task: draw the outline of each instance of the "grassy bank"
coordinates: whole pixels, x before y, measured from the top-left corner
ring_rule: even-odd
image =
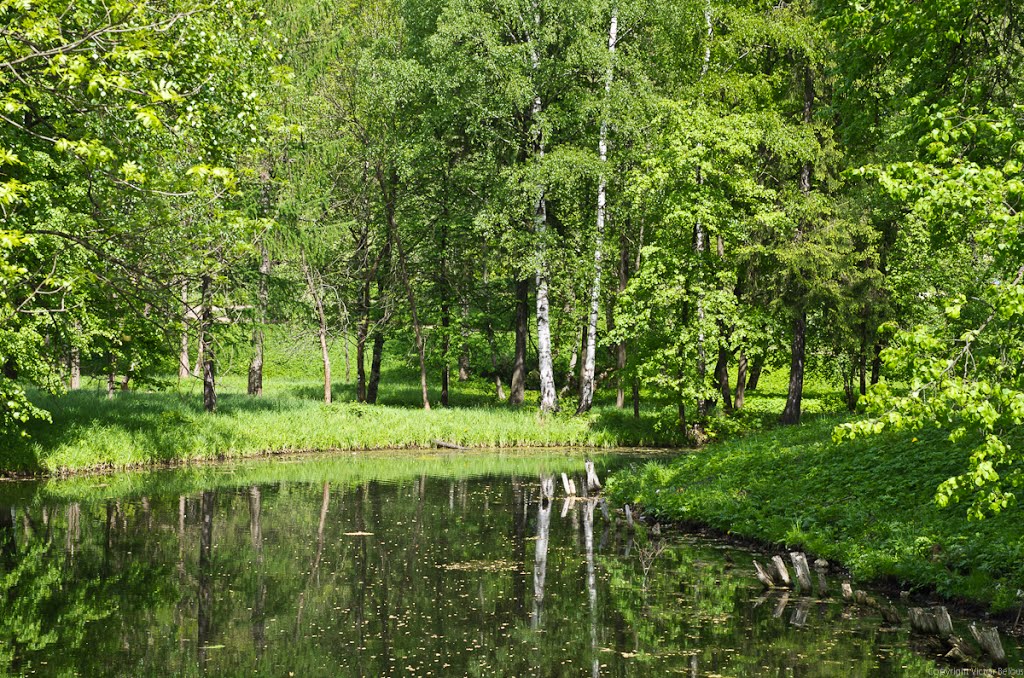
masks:
[[[608,490],[617,502],[636,503],[658,518],[699,523],[742,537],[804,549],[847,566],[856,579],[886,579],[912,589],[934,590],[945,597],[981,603],[998,612],[1014,609],[1022,603],[1016,592],[1024,586],[1024,527],[1019,506],[982,521],[968,521],[963,505],[941,509],[932,501],[939,482],[963,470],[967,454],[937,434],[888,434],[835,446],[829,437],[839,417],[822,416],[799,427],[777,428],[722,442],[666,463],[652,463],[618,472],[609,480]]]

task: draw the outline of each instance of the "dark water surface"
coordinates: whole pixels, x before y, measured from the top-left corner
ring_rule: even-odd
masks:
[[[879,617],[852,609],[835,600],[764,594],[752,574],[750,552],[706,538],[632,531],[608,521],[594,501],[540,503],[540,474],[582,469],[580,457],[555,456],[460,455],[320,458],[42,483],[0,485],[0,672],[14,675],[525,676],[795,675],[802,676],[937,675],[937,667],[924,653],[912,651],[906,629],[889,630]]]

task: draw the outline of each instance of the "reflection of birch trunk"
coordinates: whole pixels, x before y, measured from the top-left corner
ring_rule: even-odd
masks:
[[[197,652],[200,668],[205,671],[207,647],[211,638],[211,617],[213,601],[212,594],[211,561],[212,546],[213,516],[215,504],[215,494],[211,491],[204,491],[202,495],[202,514],[199,561],[199,574],[198,623]]]
[[[65,550],[69,564],[73,564],[76,547],[80,536],[80,505],[76,502],[68,505],[67,510],[67,524]],[[14,513],[12,508],[11,518],[13,526]]]
[[[592,677],[597,678],[600,674],[600,663],[598,655],[597,616],[597,593],[593,536],[594,510],[595,502],[586,502],[584,509],[584,539],[587,562],[587,582],[590,617],[590,634],[592,658]]]
[[[306,587],[300,595],[299,600],[296,619],[295,638],[297,642],[300,637],[300,632],[305,600],[309,589],[318,580],[319,568],[322,557],[324,542],[324,531],[330,499],[330,484],[324,482],[317,534],[317,544],[311,565]]]
[[[548,547],[551,511],[552,507],[550,497],[553,492],[554,481],[553,476],[541,479],[542,488],[541,495],[538,505],[537,537],[535,544],[534,588],[533,613],[531,624],[533,630],[539,629],[542,624],[542,618]],[[550,494],[546,491],[550,488]]]
[[[257,657],[261,656],[266,646],[265,633],[265,606],[267,589],[264,577],[263,561],[262,512],[261,492],[259,486],[250,487],[248,500],[249,510],[249,523],[251,543],[256,554],[257,576],[257,583],[251,618],[254,647]]]

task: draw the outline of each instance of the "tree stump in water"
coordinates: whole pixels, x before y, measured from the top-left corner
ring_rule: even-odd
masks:
[[[566,495],[571,496],[575,496],[576,494],[575,482],[568,478],[567,473],[562,473],[561,477],[563,485]]]
[[[841,585],[841,591],[843,599],[850,600],[853,596],[853,592],[851,584],[849,580],[844,580]]]
[[[828,588],[826,576],[826,572],[828,567],[828,562],[819,558],[814,563],[817,576],[818,586],[818,596],[825,597],[828,593]]]
[[[634,523],[632,513],[630,506],[627,503],[624,507],[624,510],[627,524],[630,529],[634,528]]]
[[[755,574],[758,580],[767,588],[774,588],[774,582],[771,576],[756,559],[753,562],[755,569]]]
[[[975,639],[984,651],[991,659],[994,666],[999,667],[1007,667],[1007,660],[1004,649],[1002,646],[997,628],[993,627],[978,627],[974,622],[969,627]]]
[[[596,473],[594,463],[590,460],[585,460],[586,484],[589,490],[593,491],[602,489],[602,485]]]
[[[808,592],[812,591],[812,583],[808,563],[805,555],[800,552],[791,552],[790,556],[800,588],[804,591]]]
[[[789,588],[791,585],[791,580],[786,566],[781,556],[776,555],[772,557],[772,562],[775,568],[776,578],[782,586]]]

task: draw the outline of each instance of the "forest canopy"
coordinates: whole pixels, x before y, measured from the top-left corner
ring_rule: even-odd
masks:
[[[542,412],[587,416],[598,388],[614,390],[618,408],[647,399],[666,405],[660,416],[684,438],[700,442],[710,417],[738,417],[764,369],[790,375],[781,423],[799,424],[805,377],[812,372],[842,387],[846,407],[861,414],[835,431],[838,440],[899,428],[942,428],[964,449],[963,472],[938,488],[940,503],[966,499],[976,517],[1011,504],[1024,477],[1024,457],[1007,435],[1024,423],[1023,59],[1021,8],[1012,0],[800,0],[789,2],[750,0],[408,0],[249,2],[0,0],[0,433],[17,438],[31,419],[47,417],[30,395],[79,388],[84,375],[117,389],[172,388],[175,380],[202,379],[206,410],[217,410],[218,355],[245,354],[249,394],[262,394],[266,330],[284,325],[316,345],[323,359],[324,401],[332,401],[330,346],[337,340],[353,348],[358,401],[375,403],[385,349],[417,369],[423,408],[447,406],[452,379],[490,379],[497,402],[534,402]],[[431,403],[427,383],[441,382],[441,398]]]

